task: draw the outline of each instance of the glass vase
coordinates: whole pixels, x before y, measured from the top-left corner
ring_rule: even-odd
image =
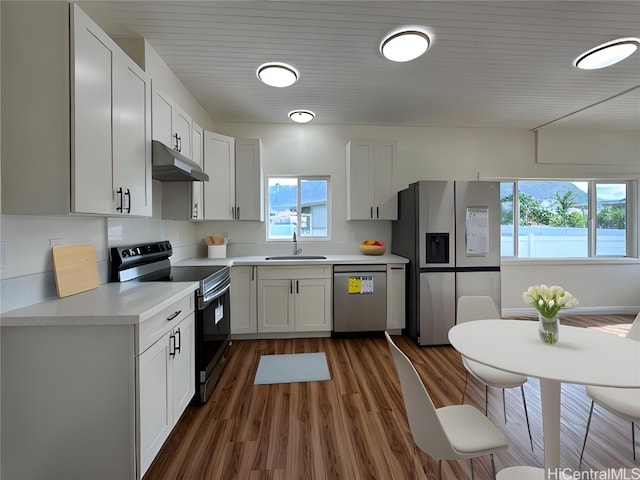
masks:
[[[540,313],[538,313],[539,319],[539,323],[538,327],[539,332],[539,336],[542,342],[546,344],[552,345],[558,342],[559,336],[558,320],[557,316],[550,318],[545,317]]]

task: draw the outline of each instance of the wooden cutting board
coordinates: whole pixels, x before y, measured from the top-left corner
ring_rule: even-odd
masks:
[[[52,259],[57,290],[59,297],[64,297],[97,288],[99,284],[95,247],[90,244],[84,244],[82,245],[65,245],[52,247]]]

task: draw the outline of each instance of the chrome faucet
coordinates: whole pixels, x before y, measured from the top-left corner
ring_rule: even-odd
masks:
[[[294,230],[293,235],[293,255],[297,255],[301,253],[302,253],[302,249],[297,247],[297,242],[296,233]]]

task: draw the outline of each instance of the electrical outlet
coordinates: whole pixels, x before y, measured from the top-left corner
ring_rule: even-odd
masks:
[[[354,231],[347,231],[347,241],[356,241],[356,232]]]
[[[50,240],[50,247],[58,246],[63,244],[64,240],[63,238],[53,238],[51,239]]]

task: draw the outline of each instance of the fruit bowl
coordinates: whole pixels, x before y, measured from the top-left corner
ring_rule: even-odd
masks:
[[[368,240],[359,244],[359,248],[362,253],[366,255],[380,255],[384,254],[386,250],[386,246],[384,242]]]

